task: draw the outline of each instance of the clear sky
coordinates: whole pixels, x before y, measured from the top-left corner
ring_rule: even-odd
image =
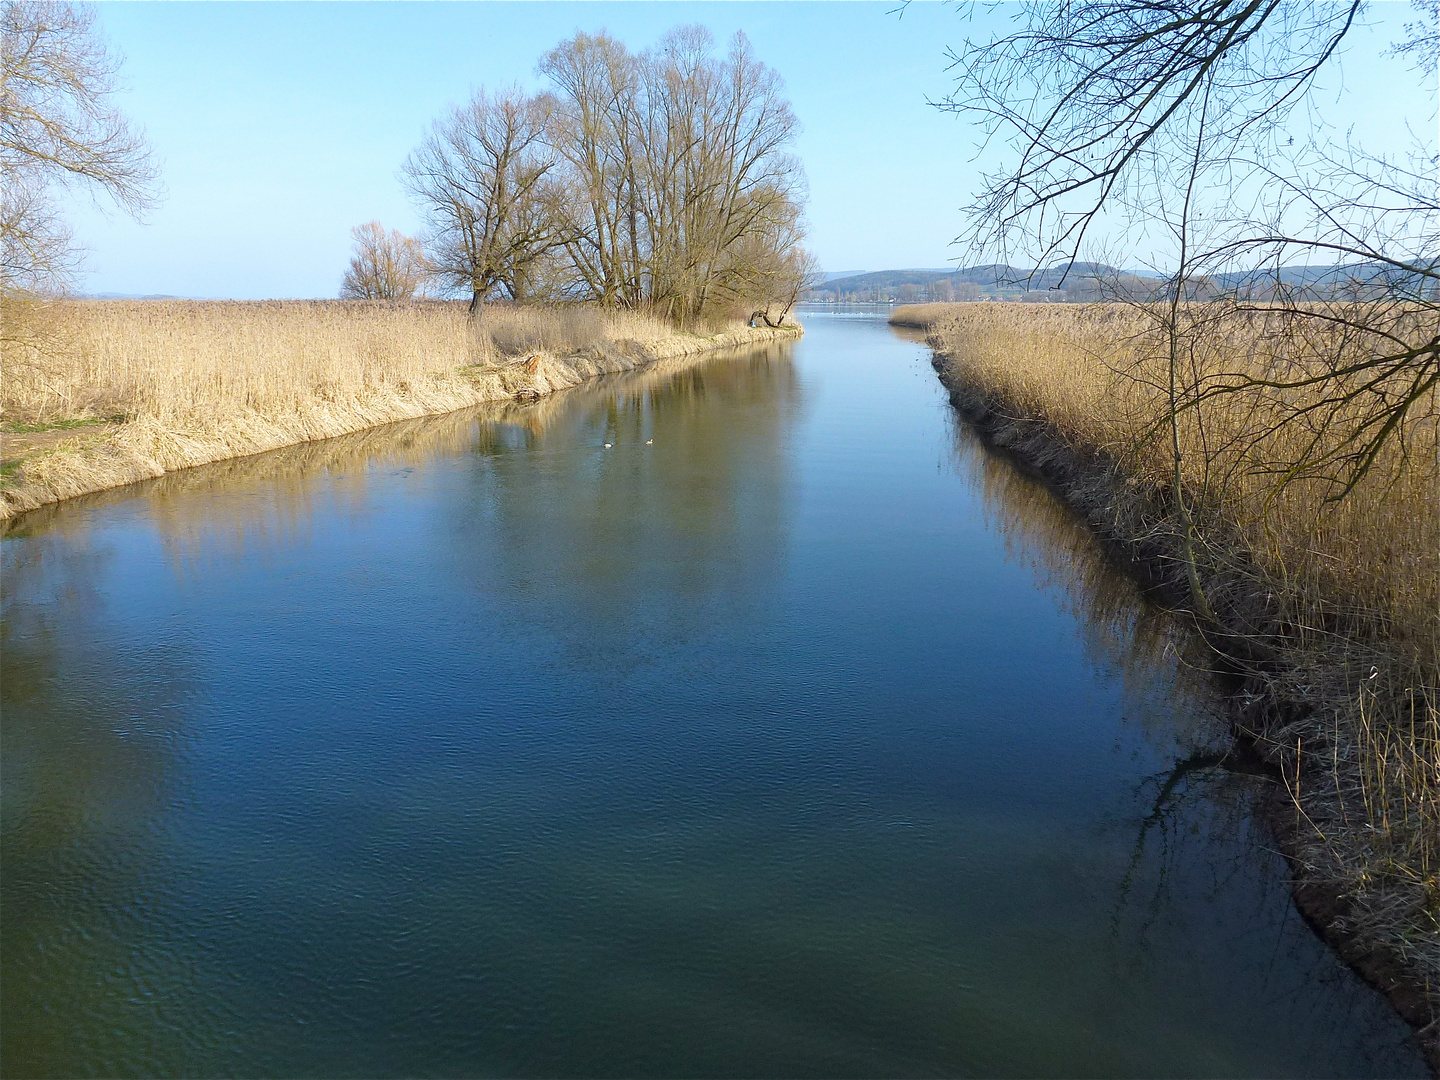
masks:
[[[961,255],[949,242],[963,227],[959,210],[976,182],[975,132],[964,120],[929,106],[951,88],[944,50],[1005,23],[1004,4],[969,18],[951,4],[913,3],[899,16],[892,0],[875,3],[105,3],[98,8],[98,25],[124,57],[122,109],[147,132],[161,165],[166,198],[140,225],[79,200],[70,212],[77,238],[90,252],[81,291],[238,298],[334,296],[349,256],[351,226],[369,220],[413,232],[420,224],[397,179],[398,167],[432,120],[479,85],[521,84],[538,89],[533,68],[541,53],[577,30],[608,30],[638,52],[678,23],[703,23],[721,40],[744,29],[760,58],[781,73],[804,130],[797,147],[810,179],[810,245],[827,271],[946,266]],[[1414,15],[1407,3],[1376,4],[1322,100],[1340,130],[1353,126],[1372,149],[1398,148],[1407,122],[1434,135],[1434,94],[1421,91],[1416,73],[1380,54]]]

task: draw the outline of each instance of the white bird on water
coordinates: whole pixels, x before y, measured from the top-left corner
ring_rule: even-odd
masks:
[[[653,439],[649,439],[651,440],[646,440],[645,445],[650,446],[648,445],[653,445]]]
[[[613,444],[608,442],[604,444],[604,448],[608,449],[612,448]]]

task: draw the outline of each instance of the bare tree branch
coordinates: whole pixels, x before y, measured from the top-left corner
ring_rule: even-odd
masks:
[[[93,11],[74,4],[28,0],[6,0],[0,7],[0,169],[5,185],[0,208],[0,290],[54,288],[74,271],[79,259],[49,191],[55,186],[87,187],[135,217],[155,203],[157,173],[144,138],[111,103],[118,89],[119,62],[96,32]]]

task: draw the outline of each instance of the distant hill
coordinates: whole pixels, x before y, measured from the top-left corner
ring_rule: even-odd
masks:
[[[1262,298],[1273,295],[1279,288],[1298,298],[1323,299],[1341,297],[1362,298],[1382,292],[1392,296],[1398,292],[1416,294],[1433,291],[1433,286],[1421,275],[1407,273],[1381,263],[1361,262],[1335,265],[1297,265],[1215,275],[1214,281],[1223,292],[1251,298]]]
[[[834,281],[853,278],[872,277],[878,275],[946,275],[955,273],[955,267],[942,268],[914,269],[878,271],[855,271],[825,272],[822,276],[822,280],[828,284]]]
[[[908,302],[985,299],[1098,299],[1107,292],[1102,283],[1118,283],[1120,288],[1133,292],[1152,292],[1158,281],[1122,272],[1100,263],[1077,262],[1067,267],[1031,269],[992,264],[964,268],[888,270],[836,277],[817,285],[805,297],[812,302]]]
[[[1093,301],[1121,297],[1143,300],[1156,296],[1164,284],[1159,278],[1127,272],[1099,262],[1077,262],[1059,267],[1030,269],[994,264],[954,269],[910,269],[878,271],[833,277],[814,287],[805,297],[808,302],[832,303],[859,302],[903,303],[970,300]],[[1300,299],[1320,299],[1364,295],[1382,290],[1418,290],[1431,287],[1417,275],[1397,277],[1393,269],[1373,262],[1325,266],[1299,265],[1218,274],[1195,282],[1193,296],[1208,299],[1224,295],[1263,300],[1280,290]]]
[[[103,292],[91,294],[80,294],[79,299],[110,300],[168,300],[185,299],[187,298],[165,294],[130,294],[111,292]]]

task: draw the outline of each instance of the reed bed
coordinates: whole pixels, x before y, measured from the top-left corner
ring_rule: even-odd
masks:
[[[200,464],[354,432],[380,424],[522,395],[539,396],[605,372],[631,369],[657,359],[796,334],[731,326],[706,336],[684,333],[645,313],[584,307],[487,307],[471,319],[464,304],[324,301],[211,302],[197,301],[6,301],[1,312],[5,328],[0,417],[7,440],[26,452],[7,460],[0,518],[50,502]]]
[[[1194,304],[1181,313],[1187,324],[1178,385],[1184,389],[1230,387],[1173,414],[1167,354],[1155,310],[1123,304],[1031,305],[970,303],[897,308],[891,322],[924,328],[955,401],[992,434],[1057,478],[1078,507],[1172,583],[1178,603],[1187,605],[1184,562],[1193,562],[1213,622],[1206,631],[1242,672],[1240,722],[1281,769],[1293,807],[1288,839],[1301,887],[1311,888],[1312,913],[1379,982],[1405,982],[1396,1002],[1423,1028],[1431,1061],[1440,1063],[1440,805],[1440,403],[1434,392],[1406,417],[1362,480],[1341,499],[1332,469],[1294,467],[1332,457],[1362,401],[1315,409],[1321,392],[1248,386],[1248,378],[1263,372],[1305,372],[1349,341],[1319,340],[1281,312]],[[1401,312],[1387,329],[1401,336],[1428,331]],[[1179,451],[1183,510],[1177,509],[1171,415]]]

